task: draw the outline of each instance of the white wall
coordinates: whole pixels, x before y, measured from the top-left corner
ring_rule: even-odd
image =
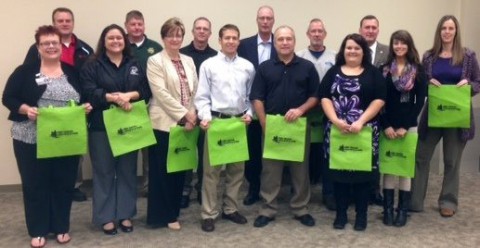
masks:
[[[380,41],[387,43],[392,32],[398,29],[407,29],[412,33],[418,49],[421,53],[431,46],[436,25],[440,17],[446,14],[454,14],[461,19],[465,45],[480,52],[479,35],[477,21],[480,4],[473,0],[408,0],[398,1],[386,0],[382,1],[374,0],[338,0],[266,1],[245,0],[241,1],[220,1],[206,0],[198,2],[181,0],[175,1],[156,1],[138,0],[134,2],[122,0],[73,1],[47,0],[39,1],[26,0],[4,1],[0,10],[0,21],[4,26],[3,38],[0,42],[0,88],[3,89],[8,76],[23,60],[28,48],[33,42],[34,31],[40,25],[51,23],[51,10],[60,6],[71,8],[75,14],[75,33],[95,48],[101,29],[111,23],[123,24],[125,14],[132,9],[137,9],[143,12],[146,19],[147,35],[158,42],[160,25],[168,18],[174,16],[180,17],[184,22],[187,29],[191,30],[191,24],[196,17],[203,16],[210,18],[213,23],[212,47],[218,48],[217,39],[218,28],[227,23],[236,24],[240,28],[242,38],[256,33],[255,17],[257,8],[261,5],[268,4],[275,8],[276,26],[287,24],[296,29],[297,41],[297,49],[301,49],[308,45],[305,33],[309,20],[315,17],[325,20],[328,36],[326,42],[328,48],[338,50],[341,41],[346,34],[358,31],[359,21],[365,14],[374,14],[380,19]],[[11,124],[7,119],[7,110],[0,106],[0,152],[0,185],[16,184],[20,182],[13,153],[9,129]],[[187,33],[185,44],[191,40],[191,34]],[[90,168],[84,168],[89,176]]]

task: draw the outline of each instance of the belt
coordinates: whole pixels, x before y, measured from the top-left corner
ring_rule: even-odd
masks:
[[[221,118],[221,119],[225,119],[233,117],[241,117],[247,112],[245,111],[239,114],[234,115],[230,115],[222,113],[215,111],[211,111],[211,115],[214,117]]]

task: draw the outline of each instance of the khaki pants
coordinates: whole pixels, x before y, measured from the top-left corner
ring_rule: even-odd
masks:
[[[427,190],[430,167],[430,162],[436,146],[442,137],[443,139],[443,150],[444,174],[441,192],[438,201],[439,208],[448,208],[456,211],[458,204],[459,182],[459,173],[462,154],[466,143],[460,139],[460,129],[454,128],[429,128],[428,133],[425,140],[418,140],[416,153],[415,176],[412,180],[412,188],[411,209],[415,211],[423,211],[424,207],[424,202]]]
[[[207,134],[205,137],[203,165],[202,200],[202,205],[201,218],[205,219],[209,218],[216,219],[220,213],[220,208],[217,203],[218,199],[217,189],[220,178],[220,174],[223,166],[216,166],[212,167],[209,160],[207,140]],[[225,170],[226,174],[225,183],[225,190],[222,198],[223,200],[223,204],[221,208],[225,214],[231,214],[238,211],[238,194],[244,178],[244,162],[235,163],[227,164]]]

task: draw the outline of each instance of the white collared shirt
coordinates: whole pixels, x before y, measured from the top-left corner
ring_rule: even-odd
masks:
[[[375,59],[375,55],[378,42],[376,40],[373,45],[372,43],[372,46],[369,47],[371,51],[371,63],[374,64]]]
[[[265,42],[261,39],[260,35],[257,35],[257,40],[258,58],[259,64],[269,59],[270,59],[271,52],[272,46],[272,34],[270,37],[268,41],[266,42]]]
[[[237,55],[233,58],[228,58],[221,51],[215,56],[210,58],[203,62],[200,68],[198,88],[194,100],[194,104],[198,111],[198,117],[202,120],[206,120],[210,121],[212,118],[211,111],[214,111],[229,115],[237,115],[245,112],[252,117],[252,109],[249,97],[250,91],[255,75],[255,70],[253,64]]]

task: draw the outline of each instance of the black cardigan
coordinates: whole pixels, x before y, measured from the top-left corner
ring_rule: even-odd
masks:
[[[46,85],[38,85],[36,82],[36,76],[40,71],[40,61],[37,62],[21,65],[15,69],[15,70],[10,76],[6,84],[2,97],[2,102],[10,111],[8,119],[12,121],[23,121],[28,120],[27,116],[19,113],[19,109],[22,104],[26,104],[30,106],[37,106],[39,100],[46,89]],[[78,74],[75,69],[71,66],[62,62],[61,65],[63,73],[67,76],[68,81],[79,94],[81,91]]]

